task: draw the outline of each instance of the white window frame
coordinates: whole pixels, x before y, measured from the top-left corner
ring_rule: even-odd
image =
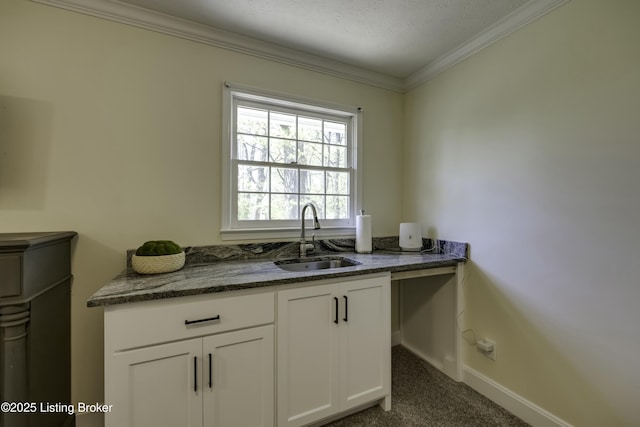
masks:
[[[235,118],[237,104],[252,103],[268,104],[284,111],[291,111],[297,114],[313,114],[320,117],[347,119],[350,123],[348,127],[350,146],[349,154],[350,186],[349,219],[336,220],[320,220],[321,230],[314,230],[317,237],[325,238],[334,237],[352,237],[355,233],[355,213],[361,208],[362,184],[362,108],[351,107],[244,86],[225,82],[223,88],[222,177],[222,198],[221,236],[223,240],[234,240],[274,238],[292,238],[299,237],[301,220],[281,220],[237,221],[237,161],[235,157]],[[311,215],[308,211],[305,219],[307,228],[311,228]]]

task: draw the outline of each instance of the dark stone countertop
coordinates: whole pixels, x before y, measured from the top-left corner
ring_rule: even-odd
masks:
[[[468,247],[466,243],[439,241],[435,248],[431,239],[424,239],[423,252],[401,252],[397,246],[397,238],[374,238],[374,252],[370,254],[358,254],[353,251],[353,239],[331,240],[316,242],[316,250],[308,258],[331,255],[344,257],[356,261],[358,265],[333,269],[302,272],[293,272],[282,270],[274,264],[274,260],[296,258],[297,243],[272,243],[230,246],[214,246],[185,248],[187,261],[184,268],[176,272],[153,275],[141,275],[128,268],[99,290],[87,302],[88,307],[112,305],[184,296],[272,286],[286,284],[383,272],[394,272],[453,266],[467,259]]]

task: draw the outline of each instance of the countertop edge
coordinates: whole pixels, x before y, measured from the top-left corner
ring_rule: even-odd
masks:
[[[152,293],[148,292],[139,294],[128,294],[108,296],[94,296],[87,301],[87,307],[94,307],[118,305],[136,302],[147,301],[196,295],[210,294],[274,286],[295,283],[318,281],[327,279],[366,275],[382,272],[400,272],[451,266],[455,266],[459,263],[467,261],[465,257],[453,257],[448,259],[426,260],[407,264],[369,267],[362,265],[357,269],[352,269],[339,271],[333,270],[329,272],[311,275],[286,276],[226,285],[168,290],[160,290]],[[252,261],[244,261],[251,265]]]

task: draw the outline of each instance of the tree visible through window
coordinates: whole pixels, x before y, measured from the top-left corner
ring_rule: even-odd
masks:
[[[288,101],[236,94],[232,101],[231,130],[231,221],[238,228],[261,228],[295,226],[290,222],[299,220],[301,207],[310,201],[316,206],[319,218],[329,225],[352,225],[355,207],[355,149],[354,113],[330,110]]]

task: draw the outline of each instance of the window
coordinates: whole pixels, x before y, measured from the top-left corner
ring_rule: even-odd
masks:
[[[334,235],[353,234],[359,192],[358,166],[358,109],[332,106],[314,101],[295,99],[274,94],[225,84],[225,113],[224,170],[223,183],[225,187],[222,232],[234,238],[271,236],[269,231],[279,231],[278,237],[294,235],[283,231],[300,229],[300,209],[309,201],[315,205],[325,235]]]

